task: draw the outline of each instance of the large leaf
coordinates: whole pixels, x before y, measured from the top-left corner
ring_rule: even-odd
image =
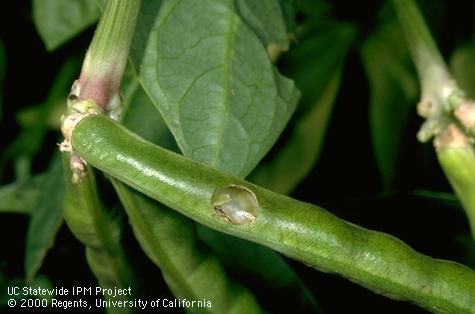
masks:
[[[291,126],[290,136],[281,150],[269,161],[259,166],[250,176],[250,180],[257,184],[283,194],[288,194],[301,182],[311,170],[317,160],[324,142],[326,132],[330,119],[334,102],[340,83],[341,69],[348,49],[355,35],[355,28],[349,24],[335,23],[324,23],[300,40],[300,44],[290,53],[287,61],[290,65],[297,84],[301,88],[303,95],[295,122]]]
[[[62,174],[62,168],[58,152],[52,162],[40,191],[40,197],[37,204],[31,213],[27,234],[25,254],[25,271],[27,280],[32,280],[41,266],[48,251],[53,245],[56,234],[62,222],[62,204],[64,192],[64,184]]]
[[[296,27],[296,23],[295,19],[296,15],[295,1],[293,0],[279,0],[286,27],[288,33],[292,33],[294,32]]]
[[[364,43],[361,50],[362,59],[368,77],[371,90],[370,117],[370,129],[376,161],[381,174],[384,189],[388,190],[394,188],[397,181],[398,168],[400,153],[403,146],[405,131],[408,120],[415,112],[415,106],[417,102],[418,84],[400,27],[394,20],[383,24]]]
[[[272,160],[258,167],[251,175],[249,179],[253,182],[279,193],[288,194],[304,179],[311,170],[317,160],[324,142],[326,132],[332,112],[334,100],[340,85],[340,73],[337,71],[328,85],[327,89],[320,97],[313,107],[309,110],[299,119],[293,129],[291,137],[287,143],[277,154]]]
[[[137,73],[139,72],[141,67],[144,54],[146,50],[148,41],[151,35],[160,8],[162,4],[163,0],[143,0],[140,8],[139,15],[135,31],[134,36],[130,49],[130,58],[132,66],[134,67]]]
[[[238,15],[232,1],[203,0],[198,2],[191,0],[168,0],[163,2],[153,27],[150,33],[141,65],[137,66],[143,85],[174,135],[179,147],[186,156],[240,176],[246,176],[271,147],[288,121],[294,109],[299,94],[293,83],[276,72],[260,40]]]
[[[54,50],[75,36],[88,27],[94,24],[99,19],[99,12],[95,0],[33,0],[33,20],[38,31],[47,49],[50,51]]]
[[[42,186],[46,183],[47,175],[43,174],[24,180],[16,181],[0,188],[0,212],[18,213],[25,214],[30,214],[36,206],[40,197]]]
[[[279,0],[263,0],[259,1],[251,0],[237,0],[236,2],[237,10],[241,18],[245,21],[247,25],[251,27],[261,40],[266,46],[273,44],[277,45],[282,50],[286,51],[289,46],[289,42],[284,17]]]
[[[134,70],[128,66],[122,82],[123,104],[124,107],[122,123],[128,128],[132,130],[137,134],[149,141],[175,151],[179,151],[173,136],[148,96],[143,89]]]
[[[475,44],[460,46],[453,54],[450,59],[450,67],[451,71],[460,87],[465,91],[468,97],[475,100],[475,75],[474,71],[475,67]]]

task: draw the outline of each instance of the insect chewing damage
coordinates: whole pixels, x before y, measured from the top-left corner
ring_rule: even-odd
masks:
[[[228,186],[217,188],[212,197],[211,198],[211,205],[217,215],[222,219],[229,223],[239,225],[252,223],[255,221],[259,207],[259,204],[254,193],[248,188],[236,185],[228,185]]]

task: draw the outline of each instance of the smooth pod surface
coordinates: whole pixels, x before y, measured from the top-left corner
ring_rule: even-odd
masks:
[[[390,297],[409,301],[436,312],[455,313],[475,313],[475,272],[467,267],[453,262],[435,259],[418,253],[398,239],[384,233],[368,230],[347,222],[319,207],[298,201],[251,184],[245,181],[213,169],[147,142],[105,116],[91,116],[82,120],[73,132],[72,141],[73,148],[90,164],[134,188],[208,227],[264,245],[320,270],[339,274],[372,290]],[[252,223],[242,224],[231,224],[216,214],[210,200],[218,188],[235,185],[245,188],[252,192],[259,204],[259,211]]]

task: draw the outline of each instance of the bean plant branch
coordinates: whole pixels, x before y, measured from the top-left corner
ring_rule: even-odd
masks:
[[[62,118],[62,123],[61,127],[65,140],[60,146],[60,150],[66,153],[63,157],[63,164],[66,188],[63,209],[64,218],[68,226],[74,235],[86,248],[86,256],[89,266],[103,288],[110,288],[119,287],[125,289],[135,286],[135,280],[121,243],[122,225],[116,214],[104,209],[100,201],[92,169],[88,164],[73,151],[70,145],[71,130],[78,121],[85,116],[99,112],[106,112],[116,119],[120,108],[119,86],[123,75],[140,5],[140,0],[119,0],[109,1],[94,36],[85,58],[79,79],[74,83],[68,99],[68,110]],[[112,308],[109,312],[123,311],[125,310]]]
[[[365,229],[340,219],[323,209],[270,191],[233,176],[218,171],[152,144],[134,134],[104,115],[90,115],[79,122],[72,134],[72,146],[88,163],[137,190],[202,224],[214,229],[264,245],[322,271],[337,273],[374,291],[392,297],[410,301],[435,312],[466,313],[475,313],[475,271],[465,266],[447,261],[434,259],[416,252],[400,240],[383,233]]]
[[[400,21],[401,26],[406,37],[409,49],[420,79],[421,85],[421,100],[418,106],[418,113],[427,120],[421,129],[418,135],[419,140],[425,142],[441,132],[447,123],[445,115],[452,110],[452,104],[449,100],[455,100],[463,95],[462,91],[458,88],[447,67],[416,5],[413,0],[393,0],[393,4]]]
[[[71,92],[70,98],[76,99],[91,99],[104,110],[110,111],[115,110],[120,106],[119,88],[126,65],[130,47],[132,40],[138,15],[140,8],[141,0],[118,0],[114,1],[108,1],[85,58],[79,79],[75,83]]]
[[[423,142],[427,141],[434,137],[434,141],[440,165],[465,209],[470,223],[474,240],[475,236],[475,156],[473,144],[475,140],[475,102],[465,96],[464,91],[459,88],[449,71],[434,41],[414,0],[392,0],[394,7],[407,40],[410,52],[418,73],[421,84],[421,99],[418,106],[418,113],[426,119],[418,134],[418,139]]]

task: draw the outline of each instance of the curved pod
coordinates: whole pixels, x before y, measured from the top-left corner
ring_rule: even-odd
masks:
[[[81,121],[73,132],[72,141],[73,148],[89,163],[134,188],[208,227],[264,245],[322,271],[337,273],[374,291],[398,299],[404,299],[436,312],[465,313],[475,313],[475,272],[469,268],[453,262],[434,259],[416,252],[400,240],[384,233],[368,230],[342,220],[323,209],[267,190],[230,175],[223,173],[147,142],[105,116],[90,116]],[[252,192],[258,204],[253,213],[255,218],[247,223],[235,224],[216,212],[212,199],[215,192],[227,186],[237,186]]]

